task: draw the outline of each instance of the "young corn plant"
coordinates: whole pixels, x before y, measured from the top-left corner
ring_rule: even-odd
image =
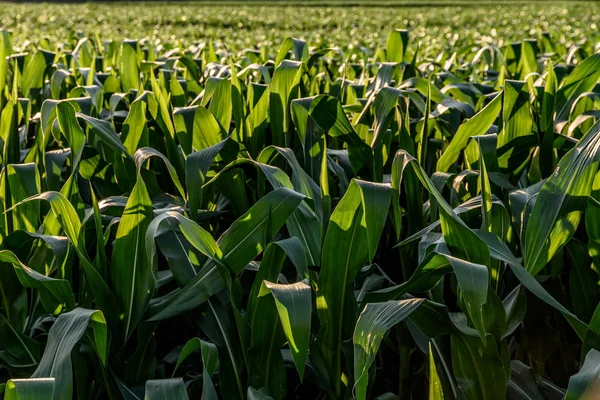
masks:
[[[549,35],[506,45],[473,42],[472,51],[419,49],[406,30],[393,30],[382,49],[315,48],[303,40],[287,37],[279,48],[235,53],[209,42],[197,47],[164,51],[145,40],[103,41],[92,37],[15,52],[8,31],[0,34],[0,137],[3,150],[0,178],[0,372],[6,399],[282,399],[286,398],[347,399],[585,399],[600,391],[600,180],[598,171],[600,160],[600,58],[590,42],[573,51],[555,44]]]

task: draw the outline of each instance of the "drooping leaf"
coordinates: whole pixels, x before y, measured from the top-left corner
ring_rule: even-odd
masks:
[[[297,369],[301,380],[303,378],[309,343],[310,335],[311,313],[311,288],[305,282],[300,282],[293,284],[285,285],[264,281],[264,287],[271,292],[275,301],[280,320],[284,331]],[[261,292],[266,291],[261,288]]]
[[[32,378],[54,378],[54,392],[53,399],[62,400],[72,399],[73,381],[73,374],[71,356],[71,352],[84,334],[89,325],[92,329],[93,339],[91,343],[103,367],[107,361],[107,328],[102,312],[98,311],[77,308],[59,316],[50,330],[47,345],[41,360]]]
[[[367,387],[369,380],[369,369],[375,358],[381,342],[388,330],[395,325],[409,316],[421,303],[423,299],[409,299],[411,300],[390,301],[383,303],[369,303],[362,312],[357,322],[353,337],[354,349],[354,371],[355,379],[354,392],[357,399],[362,400],[367,399]]]
[[[584,362],[579,372],[570,378],[565,399],[568,400],[582,399],[591,398],[597,393],[600,386],[600,352],[592,348],[587,354]]]

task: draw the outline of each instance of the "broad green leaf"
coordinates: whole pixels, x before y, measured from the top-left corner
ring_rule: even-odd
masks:
[[[597,172],[600,159],[600,154],[598,150],[600,142],[600,120],[581,138],[577,145],[562,158],[553,174],[548,179],[541,188],[528,221],[524,240],[525,267],[533,276],[537,275],[560,249],[564,246],[574,233],[580,221],[583,211],[592,192],[592,186]]]
[[[271,192],[261,199],[245,214],[232,223],[227,231],[219,238],[218,242],[225,259],[234,272],[238,273],[255,257],[259,254],[266,245],[265,240],[270,241],[269,235],[275,234],[299,205],[304,196],[294,191],[284,188],[280,188]]]
[[[353,334],[354,354],[354,373],[355,377],[354,394],[358,400],[363,400],[367,398],[367,388],[369,381],[369,370],[375,358],[381,342],[387,331],[410,315],[421,303],[423,299],[411,299],[409,300],[390,301],[383,303],[369,303],[362,312],[359,317]]]
[[[205,182],[207,173],[215,158],[226,144],[225,140],[216,144],[193,153],[189,154],[185,162],[186,173],[185,178],[185,183],[188,190],[187,195],[187,199],[189,206],[192,219],[194,219],[202,202],[203,195],[203,191],[202,187]]]
[[[204,341],[198,338],[193,338],[187,342],[181,351],[176,364],[173,374],[173,377],[181,363],[191,355],[200,351],[203,365],[203,380],[202,399],[210,400],[214,400],[218,399],[217,393],[214,386],[211,378],[217,370],[218,362],[218,349],[214,344]]]
[[[0,32],[0,59],[6,60],[9,55],[13,53],[11,35],[8,30],[2,29]],[[3,92],[6,85],[6,80],[9,63],[3,62],[0,66],[0,91]]]
[[[344,196],[332,214],[324,241],[316,304],[321,325],[315,344],[328,372],[320,371],[323,376],[328,376],[328,383],[337,395],[341,394],[342,359],[341,342],[350,338],[356,316],[356,305],[351,290],[352,283],[361,267],[373,260],[387,215],[392,189],[386,185],[353,180]]]
[[[120,138],[127,153],[134,154],[139,148],[148,146],[149,142],[148,133],[146,127],[147,120],[146,115],[147,103],[139,99],[132,102],[130,109],[126,119],[124,122]]]
[[[40,50],[26,59],[21,85],[24,96],[31,96],[31,89],[40,89],[43,87],[44,79],[44,75],[46,67],[46,61],[44,56]]]
[[[565,400],[585,399],[589,398],[592,399],[597,394],[600,387],[600,351],[593,349],[587,353],[584,362],[579,372],[570,378]]]
[[[271,127],[273,138],[273,144],[279,146],[287,146],[291,143],[291,139],[289,131],[289,126],[291,118],[290,113],[290,101],[298,97],[298,86],[305,67],[303,63],[299,61],[283,60],[276,68],[274,72],[272,81],[269,87],[270,97],[269,103]]]
[[[287,56],[288,52],[292,51],[293,53],[294,60],[299,61],[307,61],[309,55],[308,46],[306,42],[302,40],[291,37],[285,38],[280,47],[276,58],[275,59],[275,65],[279,65],[285,58]]]
[[[71,157],[74,171],[76,169],[81,159],[82,154],[86,139],[83,131],[77,120],[74,106],[67,101],[60,101],[56,106],[57,119],[60,127],[60,129],[70,146],[71,150]]]
[[[598,304],[595,310],[585,334],[583,341],[582,352],[582,358],[592,349],[600,351],[600,304]]]
[[[265,288],[271,292],[275,301],[280,320],[288,342],[297,369],[301,380],[303,379],[306,360],[310,336],[311,314],[311,288],[305,282],[299,282],[292,284],[285,285],[264,281],[263,280],[264,288],[261,288],[261,294],[265,292]]]
[[[41,184],[38,170],[35,164],[30,163],[24,164],[9,164],[6,169],[11,198],[9,204],[16,204],[29,197],[40,193],[41,189]],[[13,222],[12,224],[13,230],[22,230],[30,232],[35,232],[38,227],[38,220],[40,216],[40,208],[38,203],[29,203],[23,205],[17,210],[12,211]]]
[[[238,218],[220,238],[217,242],[226,263],[235,273],[239,273],[257,256],[261,253],[273,236],[284,224],[303,199],[303,196],[296,192],[285,188],[280,188],[271,192],[261,199],[245,214]],[[173,316],[200,305],[211,296],[224,288],[224,284],[216,266],[210,261],[181,291],[156,301],[150,309],[151,320],[159,320]],[[191,235],[187,235],[185,230],[183,232],[193,246],[201,251],[205,247],[195,240],[190,240]]]
[[[374,292],[367,296],[367,301],[382,301],[386,299],[395,299],[410,292],[424,292],[433,288],[439,281],[442,276],[452,271],[454,272],[465,303],[465,312],[482,337],[485,335],[483,307],[488,297],[489,274],[486,265],[477,264],[456,258],[449,255],[438,253],[432,251],[417,268],[413,275],[404,283]]]
[[[555,117],[555,123],[568,120],[570,110],[572,105],[579,95],[594,88],[600,78],[600,54],[593,54],[582,62],[562,81],[556,94],[555,107],[556,112]]]
[[[32,378],[55,378],[53,400],[72,399],[73,381],[73,374],[71,356],[71,351],[84,334],[89,325],[92,329],[93,337],[91,343],[103,367],[107,361],[107,332],[106,323],[102,312],[98,311],[77,308],[72,311],[61,315],[57,318],[49,332],[47,345],[41,360]]]
[[[2,156],[5,164],[16,164],[21,161],[20,152],[21,147],[19,133],[19,125],[18,104],[11,102],[9,102],[3,109],[0,115],[0,135],[4,143]]]
[[[569,276],[569,284],[572,309],[577,316],[583,321],[590,321],[598,304],[600,303],[600,288],[598,284],[598,277],[593,268],[591,260],[587,252],[587,246],[579,240],[573,239],[565,245],[565,253],[570,265],[571,269]]]
[[[386,47],[387,53],[387,61],[397,62],[401,62],[405,61],[404,59],[408,42],[408,30],[396,29],[390,32],[387,38],[387,43]]]
[[[128,92],[133,89],[135,90],[139,88],[140,74],[138,56],[138,47],[139,45],[137,41],[129,40],[121,42],[120,55],[120,66],[119,64],[121,85],[123,91]]]
[[[553,63],[550,61],[547,68],[546,81],[542,102],[542,108],[541,121],[543,132],[542,142],[540,148],[540,167],[543,179],[548,177],[554,169],[555,164],[553,150],[554,128],[554,114],[558,81],[555,73]]]
[[[373,158],[373,153],[371,148],[357,133],[348,120],[346,116],[339,100],[331,96],[324,95],[320,95],[311,98],[301,99],[297,100],[297,107],[301,106],[307,108],[309,116],[312,118],[319,128],[333,138],[339,139],[347,144],[351,164],[356,173],[365,165],[372,175],[374,173]]]
[[[516,359],[511,362],[511,378],[508,384],[507,392],[508,398],[518,398],[536,400],[545,400],[539,389],[532,369]]]
[[[37,365],[41,359],[42,347],[40,343],[26,335],[10,323],[4,316],[0,316],[0,337],[2,337],[2,351],[0,351],[0,358],[8,365],[13,368],[29,368]]]
[[[152,157],[157,157],[162,160],[167,168],[170,177],[174,185],[183,199],[185,196],[185,192],[179,180],[177,172],[167,157],[155,149],[147,147],[138,149],[134,155],[135,163],[137,167],[138,176],[145,162]]]
[[[125,379],[133,385],[139,385],[154,377],[157,364],[156,359],[156,353],[157,349],[156,342],[156,329],[158,324],[154,322],[143,322],[136,328],[136,343],[130,356],[127,357],[125,372]]]
[[[200,327],[207,336],[220,348],[219,355],[219,374],[220,393],[223,398],[228,399],[243,398],[244,393],[246,369],[245,351],[235,317],[235,311],[231,305],[216,298],[207,300],[203,305],[202,309],[205,315],[203,319],[199,322]]]
[[[211,111],[202,106],[195,106],[176,110],[174,114],[176,126],[179,133],[179,140],[183,143],[188,143],[197,151],[203,150],[216,145],[224,140],[226,132],[223,131],[217,120]],[[185,133],[185,139],[182,138]]]
[[[442,385],[437,369],[434,358],[430,343],[429,348],[429,400],[443,400],[444,398]]]
[[[163,400],[178,399],[185,400],[189,398],[182,378],[172,378],[170,379],[159,379],[147,381],[145,387],[145,400]]]
[[[478,400],[489,399],[505,400],[506,396],[506,389],[509,378],[506,373],[501,356],[493,337],[489,336],[485,346],[479,339],[464,335],[451,335],[452,364],[453,370],[458,383],[459,395],[466,399]]]
[[[523,81],[517,81],[505,80],[504,87],[502,94],[503,98],[502,111],[502,129],[498,135],[498,148],[518,137],[522,136],[531,135],[533,120],[531,115],[529,99],[529,93],[527,89],[527,83]]]
[[[413,157],[409,155],[405,150],[399,150],[396,156],[398,165],[397,179],[401,180],[403,176],[403,172],[406,166],[410,164],[418,178],[439,206],[440,222],[445,241],[450,251],[453,256],[463,260],[487,266],[490,261],[489,250],[485,244],[476,236],[456,214],[439,192]]]
[[[4,397],[5,400],[52,400],[55,383],[55,378],[31,378],[29,379],[12,379],[7,382]]]
[[[593,185],[589,203],[585,211],[585,226],[588,237],[588,254],[592,259],[593,265],[598,271],[598,266],[600,266],[600,227],[596,222],[600,216],[600,202],[598,201],[600,198],[600,174],[596,174]]]
[[[156,277],[145,255],[145,237],[146,231],[153,217],[152,205],[143,180],[140,176],[128,200],[116,234],[110,272],[111,284],[122,311],[121,317],[122,331],[124,341],[128,338],[143,316],[153,294],[156,283]]]
[[[86,235],[80,235],[81,229],[81,223],[77,214],[73,206],[63,194],[58,192],[48,191],[29,198],[15,205],[14,208],[29,201],[40,200],[46,200],[50,205],[53,215],[73,246],[80,260],[82,268],[86,277],[89,282],[95,299],[101,311],[105,312],[110,325],[116,323],[118,314],[114,313],[119,307],[113,294],[107,284],[99,273],[93,266],[87,254],[84,241]]]
[[[581,321],[571,312],[564,307],[545,290],[541,285],[520,263],[514,256],[505,244],[500,242],[497,236],[484,232],[480,231],[476,233],[489,247],[491,256],[495,259],[505,262],[522,285],[538,298],[562,313],[579,337],[581,339],[583,339],[587,328],[586,324]]]
[[[110,123],[106,121],[88,116],[78,112],[77,117],[84,121],[91,130],[103,143],[118,154],[127,158],[130,159],[135,149],[131,153],[128,149],[121,141],[119,137]]]
[[[274,282],[278,281],[279,275],[281,272],[286,256],[296,266],[299,276],[304,279],[309,279],[309,272],[306,257],[306,252],[300,240],[296,237],[292,237],[287,239],[276,241],[271,243],[266,247],[249,295],[247,309],[250,321],[252,321],[254,312],[257,311],[257,303],[262,286],[264,281]]]
[[[484,135],[492,125],[500,113],[502,105],[502,95],[499,94],[477,114],[461,125],[453,137],[449,145],[444,151],[442,155],[438,160],[436,169],[441,172],[445,172],[449,170],[452,165],[458,160],[460,153],[466,146],[470,137],[475,136]]]
[[[252,387],[248,387],[247,395],[247,399],[250,400],[273,400],[273,399],[268,393],[268,389],[266,388],[262,388],[259,390],[257,390]]]
[[[66,309],[71,309],[75,308],[75,301],[70,283],[67,280],[50,278],[33,270],[25,265],[9,250],[0,250],[0,262],[12,264],[19,280],[24,287],[37,289],[39,291],[42,303],[47,311],[53,313],[57,314]],[[7,312],[8,318],[12,317],[12,312]],[[16,309],[17,303],[10,306]]]
[[[255,305],[255,310],[250,319],[250,347],[248,351],[248,386],[253,387],[264,387],[271,394],[274,399],[283,399],[286,394],[287,379],[285,366],[281,348],[285,344],[286,338],[283,330],[275,300],[272,294],[267,290],[263,295],[254,299],[249,305]],[[259,268],[264,270],[271,264],[276,264],[267,258],[266,252],[265,259],[260,263],[267,262],[266,266]],[[262,288],[263,282],[254,281]],[[272,265],[276,268],[282,265]]]
[[[219,79],[213,92],[208,110],[210,111],[220,126],[223,134],[228,135],[232,117],[232,105],[231,98],[232,100],[231,90],[232,92],[231,81],[228,79]]]

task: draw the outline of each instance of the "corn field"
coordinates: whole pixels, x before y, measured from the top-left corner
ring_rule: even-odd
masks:
[[[276,45],[234,50],[211,40],[167,48],[151,40],[101,40],[99,35],[48,38],[19,49],[8,30],[0,31],[0,127],[0,375],[5,399],[381,399],[456,399],[479,400],[597,399],[600,388],[600,54],[594,41],[572,43],[543,32],[515,42],[474,41],[456,46],[420,46],[412,30],[392,29],[381,46],[323,46],[289,36]]]

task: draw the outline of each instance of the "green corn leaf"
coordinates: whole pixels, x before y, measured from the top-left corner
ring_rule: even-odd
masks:
[[[46,59],[40,50],[26,59],[21,85],[22,91],[25,96],[32,96],[31,89],[40,89],[43,87],[44,79],[44,75],[46,67]]]
[[[423,299],[409,299],[411,300],[390,301],[383,303],[371,303],[366,306],[357,321],[353,337],[354,351],[354,373],[355,377],[354,394],[358,400],[363,400],[367,398],[367,388],[369,381],[369,369],[375,358],[381,342],[387,331],[410,315],[421,303]]]
[[[579,95],[592,89],[597,83],[600,76],[600,72],[598,66],[600,66],[600,54],[593,54],[578,65],[561,83],[556,93],[555,108],[555,124],[568,120],[571,107]]]
[[[271,127],[273,136],[273,144],[287,147],[290,142],[289,131],[289,126],[291,118],[289,105],[291,101],[298,97],[298,86],[305,67],[303,63],[298,61],[284,60],[277,65],[272,81],[269,87],[270,96],[269,105]]]
[[[271,292],[275,301],[280,320],[284,331],[298,372],[301,380],[303,378],[310,336],[311,312],[311,288],[303,282],[286,285],[263,281],[264,286],[258,296],[263,295],[267,290]]]
[[[583,339],[587,328],[586,324],[581,321],[571,312],[564,307],[545,290],[540,284],[520,263],[513,255],[504,243],[501,243],[497,236],[480,231],[476,233],[489,247],[491,256],[495,259],[505,262],[510,267],[512,272],[524,287],[541,300],[553,307],[557,310],[562,313],[579,337]]]
[[[397,29],[391,31],[387,38],[386,51],[387,49],[387,61],[396,62],[403,62],[405,55],[409,39],[407,30]]]
[[[443,400],[444,398],[442,385],[437,369],[434,358],[432,349],[430,343],[429,348],[429,400]]]
[[[301,99],[297,100],[296,107],[303,107],[308,108],[308,113],[320,129],[325,132],[331,137],[341,140],[347,144],[353,170],[357,173],[363,166],[367,167],[371,174],[374,174],[373,156],[373,152],[371,148],[357,133],[348,120],[346,116],[339,100],[331,96],[320,95],[311,98]]]
[[[281,399],[285,397],[287,383],[286,370],[281,349],[286,340],[280,320],[276,301],[270,292],[266,290],[263,296],[257,297],[253,303],[257,312],[253,313],[250,321],[251,337],[248,353],[249,372],[248,383],[249,387],[264,387],[276,399]],[[276,264],[267,259],[262,261],[271,264]],[[261,289],[263,285],[261,281]]]
[[[179,356],[173,373],[173,377],[181,364],[191,355],[200,351],[203,364],[203,380],[202,399],[210,400],[214,400],[218,399],[217,393],[214,386],[211,378],[217,370],[218,364],[218,349],[214,344],[204,341],[198,338],[193,338],[186,343]]]
[[[341,384],[342,368],[341,342],[352,335],[351,330],[355,320],[356,306],[353,302],[350,289],[352,282],[363,265],[373,260],[386,217],[392,190],[386,185],[353,180],[344,196],[332,214],[324,241],[317,297],[317,308],[321,327],[315,342],[328,372],[322,371],[323,375],[329,377],[329,383],[336,394],[340,394],[342,390]]]
[[[264,387],[259,390],[257,390],[252,387],[248,387],[247,395],[247,399],[250,400],[273,400],[273,399],[269,394],[269,393],[268,389]]]
[[[60,101],[56,106],[57,119],[61,131],[65,137],[71,148],[71,157],[74,171],[76,169],[81,159],[82,154],[86,139],[85,140],[85,135],[81,127],[77,121],[75,109],[68,101]]]
[[[148,133],[146,125],[147,121],[146,115],[147,103],[141,99],[137,99],[131,103],[129,112],[125,121],[124,121],[120,139],[128,154],[134,154],[139,148],[148,146],[149,142]]]
[[[13,53],[11,35],[8,30],[1,29],[0,32],[0,59],[6,60],[9,55]],[[4,92],[6,84],[7,71],[9,66],[8,63],[2,62],[0,68],[0,91]]]
[[[308,47],[307,43],[305,41],[291,37],[285,38],[280,47],[276,58],[275,59],[275,65],[279,65],[285,58],[287,56],[288,52],[292,51],[293,53],[294,60],[299,61],[307,61],[309,56]]]
[[[167,168],[170,177],[174,185],[178,191],[182,198],[185,198],[185,191],[179,180],[177,172],[171,163],[168,158],[158,151],[152,148],[146,147],[138,149],[134,155],[135,163],[139,174],[145,161],[152,157],[157,157],[162,160]]]
[[[470,137],[475,136],[484,135],[492,125],[500,113],[502,105],[502,95],[500,93],[478,113],[460,126],[453,138],[451,142],[437,162],[436,170],[442,172],[447,172],[454,163],[458,160],[460,153],[466,146]]]
[[[155,277],[145,256],[145,233],[153,217],[152,206],[144,181],[140,176],[128,200],[116,234],[110,272],[111,280],[115,295],[123,312],[121,319],[124,338],[127,339],[141,319],[150,301],[156,284]]]
[[[5,392],[4,399],[9,400],[52,400],[55,383],[55,378],[31,378],[29,379],[12,379],[7,382]]]
[[[131,153],[122,142],[112,126],[109,122],[94,118],[81,113],[75,115],[86,123],[102,142],[118,154],[130,159],[135,150]]]
[[[579,372],[570,378],[565,399],[567,400],[584,399],[593,396],[597,393],[600,386],[600,370],[598,367],[600,364],[600,351],[592,349],[587,354],[584,362]]]
[[[24,287],[39,289],[42,302],[48,312],[58,313],[65,309],[72,309],[76,306],[71,287],[68,281],[61,279],[54,279],[41,274],[31,269],[25,265],[9,250],[2,250],[0,253],[0,262],[12,264],[19,280]]]
[[[226,264],[237,274],[266,247],[265,238],[269,241],[271,236],[280,229],[303,199],[302,195],[289,189],[280,188],[271,192],[256,203],[247,213],[236,220],[217,242]],[[211,296],[224,288],[224,284],[215,265],[211,263],[203,268],[182,290],[173,295],[157,301],[150,308],[151,320],[159,320],[173,316],[200,305]],[[188,237],[191,244],[201,251],[204,247],[201,243]],[[252,220],[248,217],[252,215]]]
[[[120,55],[120,66],[119,64],[121,79],[121,87],[124,92],[128,92],[133,89],[137,90],[139,87],[139,73],[140,75],[138,56],[138,42],[136,41],[129,40],[121,42]]]
[[[239,398],[243,398],[245,381],[246,365],[246,357],[245,352],[235,316],[235,312],[230,304],[214,299],[210,299],[202,306],[206,316],[200,323],[200,327],[209,338],[220,348],[219,355],[219,381],[221,388],[221,393],[222,397],[228,399]]]
[[[458,383],[459,395],[467,399],[506,399],[506,389],[509,378],[504,367],[502,357],[493,338],[488,336],[487,345],[482,345],[480,339],[464,335],[451,335],[451,342],[453,371]]]
[[[600,305],[599,303],[595,310],[585,334],[583,341],[582,352],[582,359],[590,350],[594,349],[600,351]]]
[[[174,111],[175,125],[178,133],[178,137],[184,148],[191,152],[192,148],[198,151],[214,146],[221,142],[225,139],[226,135],[219,123],[211,111],[201,105],[177,109]]]
[[[113,311],[119,309],[118,305],[114,296],[107,284],[97,270],[93,267],[85,249],[84,235],[80,235],[81,229],[81,223],[77,214],[73,206],[69,201],[62,193],[49,191],[28,198],[14,206],[15,209],[22,204],[36,200],[44,200],[49,203],[54,217],[59,225],[63,230],[74,248],[81,262],[82,269],[91,285],[91,289],[100,309],[106,313],[110,326],[116,323],[117,315]]]
[[[147,381],[145,387],[145,400],[157,400],[180,399],[185,400],[189,398],[182,378],[172,378],[170,379],[160,379]]]
[[[300,240],[294,236],[290,238],[270,243],[266,248],[255,279],[249,294],[247,310],[249,316],[249,320],[253,321],[253,315],[257,309],[257,303],[262,286],[264,281],[276,282],[279,278],[286,256],[296,266],[299,276],[304,279],[309,279],[309,272],[306,259],[306,252]]]
[[[483,306],[486,302],[488,297],[488,271],[486,266],[473,263],[440,253],[431,252],[418,267],[414,274],[404,283],[371,293],[365,299],[369,301],[383,301],[387,299],[395,299],[409,292],[422,292],[432,289],[439,281],[441,277],[452,270],[455,274],[464,299],[466,308],[465,312],[482,337],[486,336],[483,317]]]
[[[71,356],[71,351],[84,334],[89,325],[92,329],[93,335],[91,343],[103,366],[107,361],[107,328],[102,312],[78,308],[58,317],[49,332],[47,345],[41,360],[32,378],[55,378],[53,399],[71,399],[73,387],[73,374]]]
[[[202,202],[203,195],[203,191],[202,187],[205,182],[207,173],[215,158],[226,145],[225,140],[216,144],[193,153],[189,154],[185,162],[186,173],[185,178],[185,184],[188,189],[187,198],[189,205],[191,217],[195,218]]]
[[[559,250],[564,246],[574,233],[578,225],[589,197],[592,192],[592,186],[597,172],[600,159],[599,145],[600,141],[600,122],[597,122],[580,140],[577,145],[562,158],[553,174],[544,184],[540,190],[528,220],[525,235],[524,248],[526,269],[534,276],[538,274]]]
[[[41,184],[38,170],[35,164],[31,163],[25,164],[11,164],[6,167],[7,177],[11,197],[10,204],[16,204],[25,199],[41,192]],[[17,210],[12,211],[13,222],[12,226],[14,230],[22,230],[30,232],[35,232],[38,227],[38,221],[40,217],[40,208],[38,203],[29,203],[23,205]]]
[[[210,104],[208,109],[212,114],[218,123],[223,133],[227,135],[228,134],[232,118],[232,111],[233,106],[231,101],[232,97],[232,87],[230,79],[220,79],[215,88],[211,98]]]
[[[13,368],[24,369],[37,366],[41,358],[42,348],[41,344],[23,333],[9,322],[4,316],[0,316],[0,334],[2,338],[4,351],[0,352],[0,358],[8,365]]]
[[[0,116],[0,136],[4,142],[3,153],[3,161],[7,164],[20,163],[20,150],[21,148],[18,129],[19,127],[18,104],[10,102],[4,107]]]

